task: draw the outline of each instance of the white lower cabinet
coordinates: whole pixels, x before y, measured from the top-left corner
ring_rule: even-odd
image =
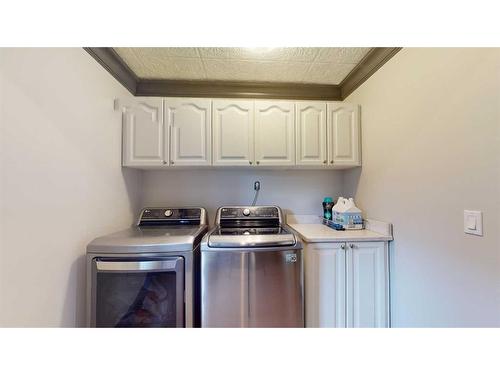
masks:
[[[389,319],[388,288],[389,284],[388,271],[388,242],[342,242],[340,243],[314,243],[305,245],[305,273],[306,327],[389,327]]]

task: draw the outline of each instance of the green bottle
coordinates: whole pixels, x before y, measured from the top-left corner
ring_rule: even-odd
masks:
[[[323,204],[323,209],[324,213],[323,217],[328,220],[331,220],[332,218],[332,208],[334,204],[333,201],[334,200],[330,197],[325,197],[322,204]]]

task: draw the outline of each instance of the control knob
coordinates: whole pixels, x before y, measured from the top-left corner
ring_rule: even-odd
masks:
[[[173,216],[171,215],[173,214],[172,210],[168,209],[164,212],[164,215],[167,217]]]
[[[245,208],[244,210],[243,208],[243,215],[245,216],[249,216],[250,214],[250,210],[249,208]]]

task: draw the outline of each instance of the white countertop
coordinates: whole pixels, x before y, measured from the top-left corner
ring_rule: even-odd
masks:
[[[365,229],[361,230],[354,230],[338,231],[321,224],[287,224],[298,233],[305,242],[334,242],[357,241],[387,241],[392,240],[392,236],[382,234]]]
[[[392,228],[391,224],[373,220],[366,220],[366,229],[360,230],[352,230],[338,231],[325,225],[321,224],[320,219],[311,215],[299,215],[301,216],[287,215],[287,224],[298,233],[304,242],[314,243],[329,242],[339,242],[354,241],[358,242],[365,241],[389,241],[393,240],[392,233]]]

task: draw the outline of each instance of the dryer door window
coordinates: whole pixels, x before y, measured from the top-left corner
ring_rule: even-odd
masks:
[[[97,258],[93,260],[93,286],[92,325],[96,327],[184,327],[184,260],[181,256],[164,258],[136,259]]]

